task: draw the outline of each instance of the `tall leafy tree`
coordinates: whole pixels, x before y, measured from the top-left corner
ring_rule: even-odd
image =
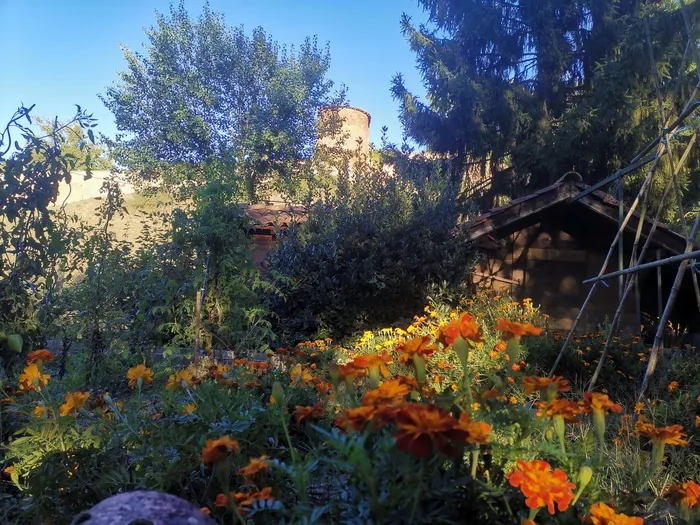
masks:
[[[402,21],[403,31],[414,53],[429,95],[425,103],[407,90],[400,74],[393,79],[392,92],[401,105],[401,116],[409,137],[433,151],[453,157],[456,173],[461,175],[468,163],[480,164],[484,172],[492,171],[497,192],[516,195],[551,183],[572,169],[580,173],[588,183],[596,182],[627,163],[645,143],[659,132],[658,105],[646,37],[648,25],[661,85],[663,103],[667,113],[688,95],[688,88],[696,82],[687,66],[679,90],[675,92],[673,78],[682,65],[686,36],[678,2],[674,0],[647,2],[630,0],[420,0],[429,16],[427,23],[416,27],[406,15]],[[698,2],[690,3],[691,17],[698,17]]]
[[[298,49],[281,47],[260,28],[247,35],[242,27],[228,27],[222,16],[206,6],[198,20],[191,19],[181,2],[177,8],[171,6],[169,16],[158,14],[157,25],[147,31],[148,41],[143,55],[124,48],[127,69],[120,74],[120,81],[106,91],[101,99],[114,114],[119,133],[112,145],[115,157],[119,164],[137,173],[140,180],[160,179],[168,183],[180,184],[188,178],[198,182],[215,177],[230,183],[238,183],[252,202],[276,186],[293,183],[299,160],[312,156],[317,134],[316,121],[319,107],[342,104],[345,89],[336,89],[327,76],[330,60],[328,48],[321,48],[315,39],[307,39]]]
[[[34,117],[43,135],[61,149],[61,153],[65,158],[73,163],[73,170],[86,170],[88,167],[93,170],[108,170],[112,164],[103,148],[98,144],[91,128],[83,128],[77,123],[62,123],[54,119],[48,119],[40,117]],[[36,152],[37,160],[43,159],[43,152]]]

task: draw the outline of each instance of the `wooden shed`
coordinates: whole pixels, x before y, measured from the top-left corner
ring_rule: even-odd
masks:
[[[587,188],[577,175],[569,175],[550,186],[500,207],[494,208],[466,224],[468,239],[474,242],[482,254],[482,258],[473,275],[473,281],[511,295],[516,300],[530,298],[549,316],[551,329],[570,330],[590,287],[581,281],[597,275],[618,229],[618,202],[603,192],[595,191],[577,200],[571,200]],[[654,269],[640,274],[640,295],[630,293],[624,309],[621,325],[639,332],[642,312],[654,316],[658,310],[658,295],[661,291],[663,305],[678,267],[665,266],[660,277]],[[578,328],[582,331],[593,331],[607,319],[612,319],[619,301],[619,280],[614,278],[598,287],[582,318]],[[685,239],[664,225],[657,225],[645,262],[685,251]],[[635,234],[641,217],[636,212],[629,222],[623,236],[624,266],[628,265]],[[679,304],[692,299],[693,311],[698,312],[690,284],[684,283]],[[644,220],[640,249],[651,229],[651,220]],[[618,253],[615,249],[608,267],[609,272],[618,269]]]
[[[298,205],[289,205],[280,201],[270,201],[262,204],[241,204],[240,206],[253,225],[252,237],[253,241],[253,255],[256,264],[262,266],[267,255],[274,246],[277,236],[293,224],[306,221],[306,207]]]

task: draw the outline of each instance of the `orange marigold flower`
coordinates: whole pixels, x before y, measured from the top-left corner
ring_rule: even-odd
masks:
[[[270,464],[268,456],[264,455],[258,458],[252,458],[248,464],[244,467],[238,470],[239,474],[247,478],[251,478],[268,469]]]
[[[343,365],[338,365],[338,381],[354,381],[358,377],[366,375],[366,369],[359,367],[353,362],[350,362]]]
[[[19,379],[20,381],[20,390],[39,390],[47,385],[50,377],[50,374],[43,374],[35,362],[25,367]]]
[[[645,407],[645,404],[642,402],[638,402],[635,404],[634,411],[637,414],[641,414],[643,411]]]
[[[581,405],[582,410],[587,414],[598,412],[604,413],[608,411],[608,410],[619,414],[623,410],[621,406],[611,401],[608,395],[595,392],[586,392]]]
[[[347,431],[351,428],[357,431],[362,431],[371,423],[380,428],[390,423],[397,409],[387,404],[380,404],[376,405],[366,405],[345,410],[344,414],[336,417],[335,424]]]
[[[183,390],[186,388],[191,388],[194,384],[194,377],[192,371],[188,369],[185,369],[169,376],[167,386],[166,384],[166,389],[173,390]]]
[[[47,362],[52,362],[55,358],[54,354],[50,351],[46,349],[39,349],[34,351],[27,354],[26,361],[27,364],[31,364],[38,361]]]
[[[188,415],[192,414],[193,413],[197,410],[197,405],[193,403],[188,403],[190,404],[186,404],[183,408],[183,412]]]
[[[682,431],[684,426],[678,424],[665,427],[655,427],[653,424],[646,422],[641,416],[636,423],[635,428],[639,435],[647,436],[653,441],[660,444],[664,444],[686,446],[688,445],[688,441],[682,438],[688,435]]]
[[[574,498],[572,490],[576,486],[569,481],[565,472],[558,468],[553,470],[549,463],[542,460],[524,461],[518,459],[516,469],[506,476],[512,486],[520,489],[526,498],[526,505],[531,509],[537,509],[546,506],[549,513],[553,515],[555,511],[555,504],[560,512],[565,511]]]
[[[537,411],[538,416],[546,415],[547,419],[551,419],[557,415],[563,417],[565,422],[571,424],[580,422],[578,418],[582,411],[580,404],[574,401],[560,398],[558,398],[549,403],[543,402],[537,403],[538,413]]]
[[[42,402],[34,408],[33,413],[35,417],[39,418],[48,417],[48,416],[51,412],[51,410],[47,407]]]
[[[495,329],[502,332],[502,339],[506,341],[513,338],[519,339],[521,337],[525,335],[540,335],[543,330],[544,329],[535,327],[532,323],[527,323],[525,324],[507,320],[503,318],[496,319],[497,323]]]
[[[221,363],[214,363],[208,367],[208,372],[212,379],[218,381],[224,378],[224,376],[228,371],[228,367]]]
[[[603,503],[595,503],[590,510],[590,515],[586,518],[585,522],[594,524],[595,525],[643,525],[644,521],[642,517],[633,517],[622,514],[615,513],[614,509]]]
[[[466,433],[465,441],[472,444],[483,444],[488,443],[490,439],[489,434],[491,431],[491,426],[486,423],[472,420],[467,413],[462,413],[455,428]]]
[[[688,481],[683,483],[674,485],[670,487],[665,496],[671,499],[675,504],[683,504],[690,508],[695,508],[700,509],[700,484],[693,481]]]
[[[569,381],[560,376],[555,376],[551,378],[531,376],[525,376],[521,379],[524,385],[524,391],[525,395],[530,395],[536,391],[545,392],[551,388],[557,392],[566,392],[570,391]]]
[[[239,453],[240,449],[238,441],[232,439],[227,435],[220,438],[207,440],[202,450],[202,462],[207,464],[212,463],[216,463],[224,459],[228,453]]]
[[[296,406],[294,413],[294,417],[298,426],[306,419],[313,420],[317,420],[327,415],[327,411],[322,407],[322,402],[318,401],[315,405],[311,406]]]
[[[90,392],[76,392],[66,394],[64,403],[60,407],[60,415],[65,416],[70,414],[77,415],[77,411],[81,409],[86,405],[87,401],[90,396]]]
[[[395,378],[383,382],[378,388],[366,391],[366,392],[362,399],[362,405],[376,405],[380,403],[402,401],[411,391],[413,389],[399,378]]]
[[[667,389],[668,391],[672,393],[676,391],[678,389],[679,385],[678,381],[672,381],[668,384]]]
[[[211,513],[211,510],[207,507],[201,507],[200,510],[203,514],[208,515],[212,514]]]
[[[245,514],[247,511],[246,507],[252,506],[255,501],[262,501],[266,500],[270,501],[274,501],[271,487],[266,487],[261,490],[253,492],[240,492],[238,493],[230,492],[230,498],[223,494],[217,495],[215,502],[215,507],[230,507],[231,503],[235,504],[240,514]]]
[[[359,368],[368,369],[372,373],[381,372],[384,377],[388,377],[390,374],[386,365],[393,363],[393,360],[387,353],[385,349],[381,354],[376,354],[359,356],[354,359],[354,364]]]
[[[135,389],[138,385],[140,379],[142,385],[146,384],[150,384],[153,380],[154,375],[151,369],[146,367],[143,363],[129,369],[127,373],[128,384],[130,388]]]
[[[420,356],[424,358],[429,358],[437,350],[437,346],[434,344],[429,336],[418,336],[409,340],[399,342],[396,347],[396,350],[399,354],[399,363],[406,363],[413,359],[414,356]]]
[[[458,337],[475,342],[483,342],[483,331],[476,321],[475,317],[465,312],[461,316],[438,328],[438,333],[437,340],[442,343],[445,347],[451,346]]]
[[[465,431],[457,428],[457,422],[450,413],[434,405],[408,403],[396,412],[395,419],[397,429],[394,435],[396,442],[396,447],[417,457],[424,458],[429,456],[437,450],[447,455],[453,455],[455,450],[450,442],[464,441]]]

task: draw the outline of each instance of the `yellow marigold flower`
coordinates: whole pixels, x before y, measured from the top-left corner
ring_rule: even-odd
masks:
[[[202,450],[202,462],[208,464],[213,463],[217,463],[224,459],[229,453],[239,453],[240,449],[238,441],[232,439],[227,435],[217,439],[207,440]]]
[[[512,486],[521,490],[526,499],[525,503],[529,509],[539,509],[546,506],[550,514],[555,514],[555,504],[560,512],[564,512],[575,497],[572,491],[576,486],[569,481],[565,472],[558,468],[553,470],[549,463],[542,460],[524,461],[518,459],[516,469],[507,475],[507,479]]]
[[[60,415],[65,416],[70,414],[77,415],[77,412],[85,406],[90,395],[90,392],[76,392],[66,394],[64,403],[60,407]]]
[[[26,363],[30,364],[34,363],[38,361],[47,362],[52,362],[55,358],[54,354],[50,351],[46,349],[40,349],[29,353],[26,358]]]
[[[585,522],[595,525],[643,525],[644,521],[642,517],[633,517],[622,514],[615,513],[614,509],[603,503],[593,504],[590,510],[590,515],[586,518]]]
[[[303,368],[300,364],[296,364],[290,371],[290,378],[291,380],[290,385],[299,384],[304,385],[308,385],[313,381],[314,377],[307,369]]]
[[[265,455],[258,458],[251,459],[249,463],[244,467],[238,470],[239,474],[247,478],[251,478],[261,473],[268,469],[270,463],[269,461],[269,457]]]
[[[146,367],[143,363],[129,369],[127,373],[128,384],[130,388],[134,389],[140,384],[141,386],[145,385],[150,384],[153,380],[154,375],[151,369]]]
[[[20,390],[39,390],[47,385],[51,374],[43,374],[35,362],[25,367],[20,377]]]
[[[193,413],[197,410],[197,405],[193,403],[189,403],[183,407],[183,412],[188,415],[192,414]]]
[[[168,382],[165,389],[174,390],[182,390],[186,388],[191,388],[194,384],[194,377],[192,371],[188,369],[186,369],[173,374],[169,375]]]

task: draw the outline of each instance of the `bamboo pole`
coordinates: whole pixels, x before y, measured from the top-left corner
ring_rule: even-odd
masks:
[[[613,336],[621,318],[625,300],[630,292],[633,282],[637,296],[638,318],[641,327],[641,317],[638,278],[637,273],[632,273],[626,283],[625,289],[619,302],[612,321],[610,333],[607,336],[602,353],[595,371],[589,383],[588,391],[592,391],[601,372],[612,342]],[[669,181],[666,186],[663,193],[652,224],[649,234],[646,239],[638,260],[643,260],[660,220],[663,206],[674,182]],[[636,233],[630,261],[630,268],[636,267],[636,252],[642,229],[644,222],[644,218],[648,198],[648,194],[646,194]],[[677,166],[682,167],[687,159],[695,143],[696,134],[694,134],[687,146]],[[657,250],[657,261],[659,258],[659,250]],[[658,303],[661,304],[661,298]]]
[[[659,151],[637,195],[611,244],[603,264],[599,273],[599,278],[606,271],[616,244],[639,203],[641,195],[643,195],[652,178],[661,157],[661,152],[666,150],[664,143],[659,143]],[[556,359],[549,374],[549,378],[553,376],[580,321],[596,289],[597,282],[603,279],[597,279],[589,291],[580,309]]]
[[[649,379],[656,367],[660,345],[666,325],[678,294],[690,258],[700,256],[700,250],[693,252],[694,242],[700,227],[700,214],[697,214],[693,227],[688,237],[684,257],[681,261],[668,299],[659,323],[649,358],[647,368],[639,391],[638,401],[642,401],[646,390],[648,386]],[[663,260],[669,262],[674,257]],[[657,261],[657,267],[659,262],[664,261]]]
[[[658,317],[660,320],[663,313],[662,300],[663,302],[662,287],[662,271],[661,266],[657,266],[657,309]],[[657,248],[656,255],[657,261],[661,260],[661,250]]]
[[[196,294],[195,313],[195,332],[194,345],[193,362],[196,366],[199,360],[200,339],[201,321],[201,303],[202,293],[201,289],[198,289]]]

